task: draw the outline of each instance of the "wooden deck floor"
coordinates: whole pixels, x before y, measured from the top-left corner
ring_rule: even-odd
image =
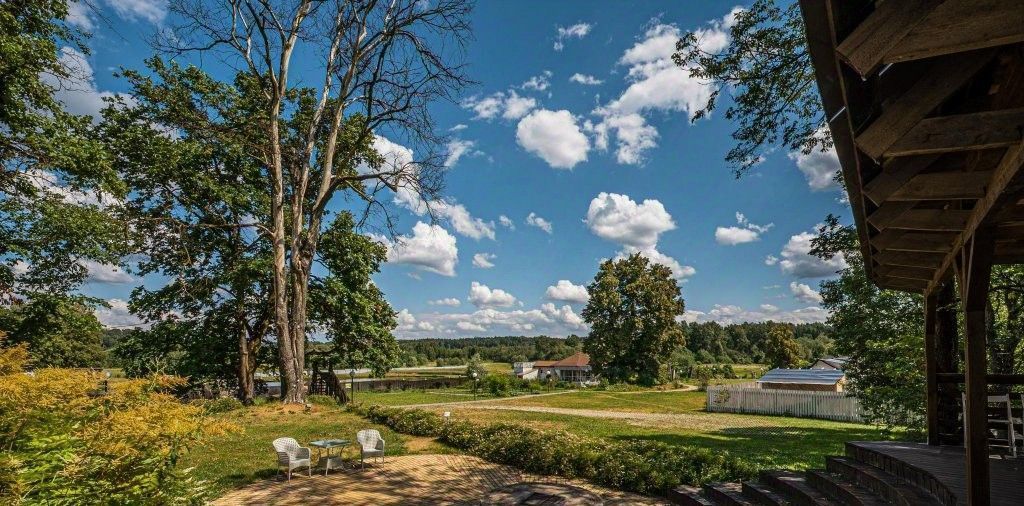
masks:
[[[919,443],[883,442],[856,442],[855,444],[892,457],[931,474],[956,495],[960,504],[966,504],[965,452],[963,448],[951,446],[931,446]],[[1015,459],[998,457],[992,457],[990,461],[991,506],[1017,506],[1024,505],[1024,458]]]
[[[310,478],[302,472],[293,475],[291,482],[277,479],[258,482],[230,492],[212,503],[219,506],[315,504],[372,505],[467,505],[478,504],[481,499],[494,489],[526,481],[565,483],[581,486],[601,496],[607,505],[628,504],[668,504],[664,501],[606,489],[583,483],[550,476],[536,476],[523,473],[511,467],[492,463],[474,457],[462,455],[411,455],[396,457],[389,457],[385,463],[358,469],[332,472],[329,476],[315,473]]]

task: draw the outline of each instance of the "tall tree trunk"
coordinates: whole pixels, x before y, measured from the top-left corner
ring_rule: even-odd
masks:
[[[240,321],[239,332],[239,348],[238,381],[238,398],[246,405],[252,404],[255,394],[254,374],[255,370],[255,357],[253,357],[247,326],[244,321]]]

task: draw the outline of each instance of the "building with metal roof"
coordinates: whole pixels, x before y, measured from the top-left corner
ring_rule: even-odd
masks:
[[[843,371],[838,369],[789,369],[777,368],[769,371],[757,381],[758,386],[765,389],[842,392],[845,384],[845,375]]]

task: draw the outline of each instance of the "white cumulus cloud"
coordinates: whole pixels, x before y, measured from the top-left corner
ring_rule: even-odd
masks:
[[[791,282],[789,286],[791,292],[796,299],[806,303],[821,304],[823,300],[820,294],[808,285],[803,283]]]
[[[840,168],[840,164],[833,147],[823,153],[819,148],[807,153],[799,151],[789,152],[788,157],[796,163],[797,167],[804,175],[811,190],[816,191],[826,190],[839,187],[835,178]]]
[[[594,234],[604,239],[636,248],[650,248],[657,244],[660,234],[676,228],[675,222],[659,200],[648,199],[639,204],[626,195],[602,192],[590,202],[585,222]]]
[[[517,300],[513,295],[501,289],[491,289],[486,285],[473,281],[470,290],[467,300],[478,307],[484,308],[493,307],[509,307],[516,304]]]
[[[783,273],[798,278],[817,278],[835,275],[839,271],[849,266],[841,252],[828,259],[822,259],[810,254],[812,247],[811,241],[817,236],[811,232],[803,232],[792,236],[784,246],[778,257],[769,255],[764,262],[768,265],[779,265]]]
[[[581,39],[589,34],[593,27],[594,26],[588,23],[581,22],[565,27],[557,26],[556,39],[552,48],[556,51],[561,51],[564,47],[565,40],[573,38]]]
[[[417,222],[413,229],[412,235],[405,235],[398,237],[394,243],[383,237],[374,237],[379,241],[383,242],[387,248],[387,259],[389,263],[410,264],[420,269],[447,276],[455,276],[455,267],[458,261],[458,251],[455,237],[450,234],[443,228],[437,225]]]
[[[541,158],[553,168],[570,169],[579,163],[586,161],[590,145],[589,139],[581,130],[576,118],[568,110],[551,111],[544,108],[533,112],[521,119],[517,127],[516,137],[518,144],[529,152]]]
[[[494,267],[493,259],[497,258],[495,254],[487,253],[475,253],[472,260],[472,266],[483,269],[489,269]]]
[[[589,299],[589,294],[585,286],[581,285],[577,285],[568,280],[560,280],[554,285],[548,286],[545,292],[546,299],[575,303],[586,303]]]
[[[759,240],[760,234],[766,232],[775,225],[772,223],[765,225],[758,225],[750,222],[743,213],[736,212],[736,219],[739,226],[724,227],[720,226],[716,228],[715,235],[716,242],[723,245],[735,245],[752,242]]]
[[[445,306],[456,307],[461,305],[461,302],[458,298],[450,297],[449,298],[445,298],[428,301],[428,305]]]
[[[574,82],[579,84],[591,86],[596,85],[601,85],[604,81],[595,77],[594,76],[580,73],[574,73],[569,79],[570,82]]]
[[[526,223],[531,226],[538,228],[549,234],[553,234],[553,226],[551,222],[547,220],[533,212],[531,212],[526,219]]]

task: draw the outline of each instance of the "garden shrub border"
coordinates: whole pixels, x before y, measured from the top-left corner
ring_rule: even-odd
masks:
[[[642,494],[664,494],[682,484],[697,486],[713,481],[731,481],[755,477],[757,470],[755,466],[725,452],[637,439],[626,441],[616,441],[580,436],[563,430],[540,430],[516,424],[500,423],[482,425],[463,420],[446,420],[438,414],[425,410],[388,407],[377,405],[355,405],[348,408],[373,422],[387,426],[397,432],[418,436],[437,437],[440,442],[493,462],[513,466],[530,473],[583,479],[599,485]]]

